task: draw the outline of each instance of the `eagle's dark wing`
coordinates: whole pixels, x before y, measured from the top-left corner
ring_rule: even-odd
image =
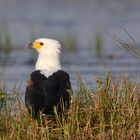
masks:
[[[71,100],[71,96],[72,90],[70,81],[68,73],[65,72],[61,70],[60,70],[58,71],[51,76],[47,78],[47,79],[44,83],[43,90],[45,97],[45,104],[46,106],[44,110],[44,113],[47,114],[49,110],[48,108],[48,107],[53,109],[51,110],[49,111],[52,111],[53,113],[54,107],[55,106],[56,106],[58,110],[58,113],[62,113],[64,109],[69,109]]]
[[[29,80],[33,83],[31,85],[27,85],[25,93],[25,104],[30,114],[35,118],[37,118],[39,111],[43,111],[42,110],[44,107],[45,106],[44,101],[45,96],[44,95],[42,89],[42,85],[45,79],[46,79],[41,73],[40,75],[40,71],[34,71],[31,75],[31,79]]]
[[[25,103],[30,113],[32,113],[32,114],[35,119],[38,116],[39,110],[47,115],[54,115],[54,106],[56,106],[58,110],[59,113],[62,113],[64,109],[68,109],[70,106],[71,95],[70,95],[72,91],[71,86],[70,80],[69,79],[69,75],[65,72],[61,70],[59,70],[47,78],[42,74],[41,75],[40,71],[36,71],[31,74],[31,80],[33,83],[32,85],[27,87],[26,89],[25,98]]]

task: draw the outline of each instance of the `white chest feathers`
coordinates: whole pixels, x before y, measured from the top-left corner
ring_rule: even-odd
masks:
[[[39,70],[40,70],[41,74],[42,74],[47,78],[53,74],[54,73],[58,71],[59,70],[61,70],[61,65],[59,61],[59,57],[53,57],[55,58],[44,56],[46,57],[40,56],[39,56],[37,61],[36,64],[36,68],[34,69]]]
[[[40,73],[42,74],[47,78],[53,74],[54,73],[58,71],[59,70],[61,69],[55,69],[53,70],[41,70]]]

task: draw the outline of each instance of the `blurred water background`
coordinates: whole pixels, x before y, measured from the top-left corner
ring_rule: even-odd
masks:
[[[140,42],[140,0],[0,0],[0,75],[0,81],[6,81],[8,92],[12,91],[15,84],[24,95],[25,81],[29,79],[30,74],[34,69],[35,61],[37,55],[35,51],[27,49],[28,44],[33,40],[37,38],[44,37],[58,39],[62,44],[62,48],[61,61],[63,69],[67,71],[70,75],[73,88],[76,89],[77,85],[77,75],[80,74],[84,82],[88,84],[90,88],[93,88],[97,77],[105,77],[106,73],[106,67],[108,66],[111,71],[114,78],[128,74],[132,78],[139,78],[140,61],[129,55],[116,46],[115,42],[107,34],[116,34],[125,41],[131,41],[122,29],[125,28],[135,39],[138,45]]]

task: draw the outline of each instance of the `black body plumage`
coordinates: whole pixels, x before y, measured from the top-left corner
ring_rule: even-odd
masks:
[[[41,112],[47,115],[53,116],[54,114],[54,107],[55,105],[59,114],[60,114],[65,110],[69,109],[70,105],[71,96],[70,95],[72,90],[71,89],[71,84],[69,79],[69,75],[65,72],[61,70],[59,70],[47,78],[42,74],[41,75],[40,70],[36,70],[38,71],[34,71],[31,75],[31,81],[33,82],[32,85],[28,86],[27,86],[25,94],[25,103],[28,109],[29,113],[31,113],[34,118],[37,118],[39,114],[39,112]]]

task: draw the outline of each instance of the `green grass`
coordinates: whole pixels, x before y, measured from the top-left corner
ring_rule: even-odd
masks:
[[[96,32],[94,39],[94,43],[92,45],[94,50],[95,56],[99,58],[100,57],[102,56],[103,52],[103,38],[101,34],[102,33]]]
[[[38,121],[32,119],[28,113],[26,109],[22,100],[17,92],[13,94],[14,98],[12,105],[8,104],[6,108],[1,110],[0,115],[0,139],[5,140],[52,140],[58,139],[59,140],[95,140],[124,140],[122,139],[131,140],[139,140],[140,136],[140,84],[131,80],[127,78],[123,78],[119,80],[112,81],[111,75],[107,73],[106,79],[98,78],[93,91],[89,90],[87,85],[84,84],[80,81],[76,91],[76,95],[72,97],[72,104],[70,110],[64,115],[60,121],[55,109],[56,114],[55,118],[49,118],[43,115]]]
[[[2,31],[1,29],[0,40],[0,49],[6,53],[7,54],[11,51],[12,47],[12,40],[8,29],[6,28],[8,27],[3,26]]]
[[[61,43],[63,48],[66,49],[68,49],[70,51],[75,51],[77,49],[78,45],[77,37],[73,32],[69,31],[67,33],[66,31],[65,37],[61,38],[63,39],[57,39],[60,40]]]

